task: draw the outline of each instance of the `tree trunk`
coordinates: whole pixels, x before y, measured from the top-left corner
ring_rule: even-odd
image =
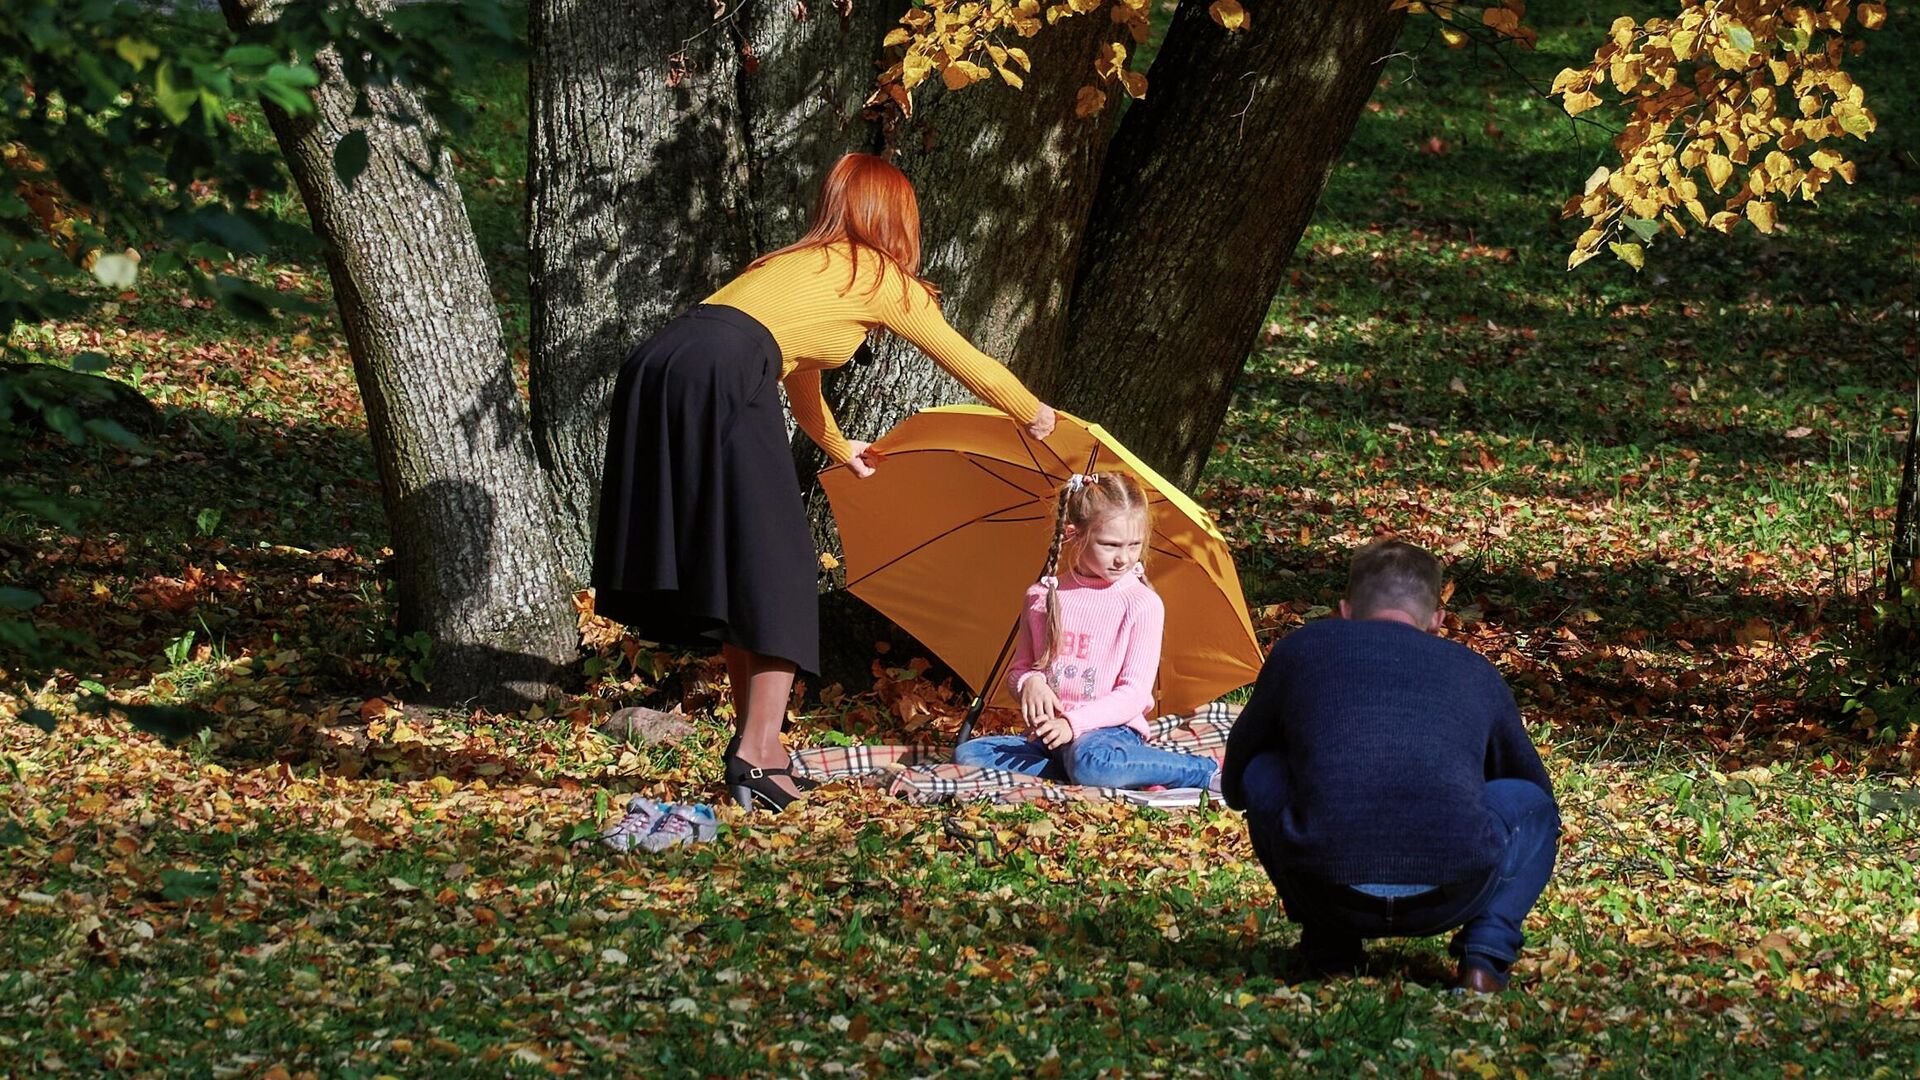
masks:
[[[578,639],[543,499],[525,412],[516,388],[488,278],[445,150],[427,113],[407,91],[390,86],[369,89],[370,116],[352,115],[358,90],[343,78],[338,55],[326,51],[314,59],[323,81],[312,92],[317,115],[292,117],[269,107],[269,119],[326,253],[327,265],[365,407],[389,525],[401,632],[430,634],[429,676],[435,698],[505,706],[544,698],[556,668],[574,659]],[[336,146],[355,130],[367,134],[370,162],[350,187],[338,180],[333,165]],[[224,0],[226,16],[237,28],[271,19],[274,4]]]
[[[1896,509],[1885,591],[1887,602],[1897,604],[1901,601],[1904,587],[1916,577],[1916,562],[1920,562],[1920,385],[1916,385],[1915,401],[1906,440],[1901,480],[1896,499]]]
[[[716,288],[754,257],[799,235],[818,179],[835,156],[871,141],[859,117],[883,20],[875,5],[863,3],[846,19],[822,1],[802,19],[784,2],[738,5],[716,22],[712,4],[687,0],[609,5],[578,0],[536,0],[530,13],[532,46],[529,220],[532,261],[532,398],[535,435],[556,502],[557,536],[575,582],[587,579],[611,388],[622,360],[635,345]]]
[[[1376,81],[1404,17],[1385,0],[1295,1],[1247,5],[1252,23],[1245,32],[1228,34],[1210,21],[1204,3],[1182,3],[1152,64],[1148,97],[1128,110],[1112,143],[1081,249],[1055,405],[1093,416],[1172,480],[1191,486],[1205,463],[1252,342],[1328,178]]]

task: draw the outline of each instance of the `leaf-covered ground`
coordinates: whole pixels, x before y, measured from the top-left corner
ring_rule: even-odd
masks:
[[[594,626],[580,693],[548,713],[454,714],[411,705],[408,669],[420,649],[387,631],[380,502],[342,339],[328,318],[251,327],[145,289],[35,340],[47,356],[97,348],[165,411],[149,455],[46,445],[29,464],[46,487],[97,501],[86,533],[66,538],[14,520],[0,534],[5,577],[47,595],[49,621],[86,636],[57,667],[8,664],[0,716],[46,709],[55,730],[0,719],[0,1057],[6,1071],[269,1076],[622,1072],[648,1075],[1349,1073],[1908,1076],[1920,1068],[1920,879],[1912,727],[1870,739],[1832,713],[1820,650],[1844,637],[1887,534],[1896,442],[1912,398],[1920,205],[1903,49],[1913,34],[1895,18],[1862,69],[1887,138],[1862,147],[1861,185],[1787,217],[1783,236],[1658,245],[1642,275],[1602,259],[1568,276],[1558,203],[1602,158],[1604,136],[1574,128],[1498,63],[1422,46],[1417,23],[1302,244],[1200,495],[1222,517],[1267,633],[1293,626],[1336,598],[1349,547],[1387,529],[1450,553],[1456,635],[1491,655],[1515,685],[1559,787],[1568,833],[1513,993],[1479,1000],[1448,996],[1439,940],[1382,944],[1365,978],[1306,982],[1234,813],[910,809],[875,793],[831,788],[780,820],[727,818],[717,844],[642,858],[569,852],[574,826],[604,820],[628,793],[713,799],[724,732],[709,666],[634,648]],[[508,72],[494,87],[464,176],[512,328],[524,323],[518,90]],[[815,690],[793,737],[879,736],[952,723],[952,701],[889,654],[873,684]],[[596,720],[663,687],[691,702],[699,734],[678,748],[639,751],[601,736]],[[1558,4],[1537,12],[1542,55],[1517,61],[1538,82],[1591,46],[1614,12]],[[172,746],[82,702],[101,698],[212,716],[207,733]],[[325,299],[314,267],[247,267],[258,278]]]

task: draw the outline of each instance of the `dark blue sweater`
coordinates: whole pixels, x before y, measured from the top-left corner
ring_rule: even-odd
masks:
[[[1279,753],[1287,761],[1288,791],[1259,793],[1255,803],[1284,806],[1279,825],[1279,856],[1288,869],[1340,883],[1453,883],[1494,864],[1505,843],[1483,802],[1485,783],[1502,777],[1527,780],[1552,793],[1550,780],[1524,728],[1511,692],[1491,663],[1464,646],[1396,622],[1328,619],[1306,625],[1276,644],[1265,664],[1251,700],[1230,732],[1222,779],[1228,805],[1245,810],[1250,799],[1240,783],[1248,762],[1261,753]]]

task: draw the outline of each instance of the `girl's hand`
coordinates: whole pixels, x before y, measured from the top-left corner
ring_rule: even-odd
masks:
[[[1036,729],[1042,721],[1059,714],[1059,699],[1043,673],[1036,673],[1022,682],[1020,690],[1022,716],[1030,730]]]
[[[1055,428],[1057,421],[1056,412],[1049,406],[1043,403],[1039,407],[1035,420],[1027,426],[1028,433],[1037,440],[1043,440],[1049,436]]]
[[[847,464],[856,477],[861,478],[869,477],[875,473],[874,463],[882,460],[883,455],[871,450],[871,444],[867,442],[849,440],[848,445],[852,454]]]
[[[1074,735],[1071,725],[1063,716],[1055,715],[1044,720],[1034,727],[1034,735],[1050,750],[1058,750],[1073,741]]]

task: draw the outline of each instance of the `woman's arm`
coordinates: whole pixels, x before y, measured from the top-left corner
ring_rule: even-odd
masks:
[[[853,457],[853,451],[837,424],[822,394],[821,375],[819,369],[797,369],[785,379],[790,408],[798,425],[827,455],[835,464],[845,464]]]
[[[976,396],[1027,426],[1039,419],[1043,406],[1031,392],[999,362],[980,351],[947,323],[934,299],[917,282],[907,282],[905,298],[893,280],[883,282],[875,297],[882,305],[882,318],[887,328],[913,343],[959,380]]]
[[[1118,630],[1127,637],[1117,678],[1111,691],[1076,707],[1067,715],[1076,738],[1098,729],[1119,726],[1144,717],[1154,704],[1153,690],[1160,661],[1164,628],[1164,606],[1159,597],[1143,586],[1135,585],[1145,593],[1139,603],[1130,605],[1125,623]]]

